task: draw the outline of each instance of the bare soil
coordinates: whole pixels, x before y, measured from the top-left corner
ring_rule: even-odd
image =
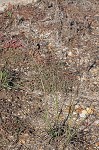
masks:
[[[9,5],[5,11],[0,13],[0,90],[0,149],[3,150],[98,150],[99,146],[99,107],[98,109],[99,103],[99,0],[42,0],[32,4],[22,5]],[[61,134],[53,140],[47,131],[49,124],[54,125],[57,114],[57,105],[58,102],[58,111],[62,110],[60,122],[63,121],[67,113],[71,98],[73,103],[77,102],[77,108],[81,114],[82,109],[91,108],[92,112],[87,120],[80,128],[88,126],[90,127],[83,133],[79,132],[79,138],[75,135],[74,139],[71,139],[69,145],[66,145],[66,138],[64,134]],[[49,119],[45,118],[46,112],[49,114]],[[57,96],[57,103],[54,101],[54,96]]]

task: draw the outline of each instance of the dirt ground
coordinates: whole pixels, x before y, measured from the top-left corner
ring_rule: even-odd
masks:
[[[4,11],[4,10],[9,4],[9,3],[14,5],[17,4],[25,5],[30,3],[34,3],[38,1],[36,0],[0,0],[0,11]]]
[[[99,81],[99,0],[38,0],[36,3],[24,5],[14,5],[9,4],[8,8],[4,12],[0,12],[0,149],[3,150],[99,150]],[[56,133],[54,126],[57,122],[61,124],[71,111],[72,106],[74,108],[72,118],[69,116],[68,124],[70,128],[70,135],[77,128],[77,134],[73,137],[69,137],[69,134],[62,130],[60,131],[58,136],[52,134]],[[49,130],[49,128],[54,130]]]

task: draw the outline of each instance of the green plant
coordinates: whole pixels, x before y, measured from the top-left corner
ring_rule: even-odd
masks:
[[[12,16],[12,12],[11,11],[7,11],[7,15],[11,18]]]
[[[0,78],[1,86],[6,87],[7,86],[7,82],[8,74],[6,71],[0,71]]]
[[[4,88],[12,88],[14,85],[13,81],[11,81],[10,74],[8,71],[4,70],[2,71],[0,71],[0,79],[1,87]]]

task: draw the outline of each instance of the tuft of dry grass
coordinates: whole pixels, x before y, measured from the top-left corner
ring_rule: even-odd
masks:
[[[63,149],[67,148],[71,145],[75,150],[75,145],[76,147],[76,149],[80,149],[82,146],[84,150],[87,149],[90,144],[91,146],[90,139],[88,139],[88,132],[90,132],[91,125],[92,125],[94,121],[93,121],[89,124],[84,126],[88,119],[90,120],[90,114],[87,114],[85,118],[83,119],[80,118],[79,114],[76,114],[76,117],[73,116],[75,116],[76,106],[79,105],[79,100],[75,102],[75,101],[78,97],[79,93],[79,87],[81,83],[80,78],[80,76],[78,79],[78,74],[74,73],[67,68],[66,71],[64,66],[61,62],[55,55],[56,54],[52,54],[50,58],[47,57],[47,62],[46,60],[46,56],[45,54],[45,58],[42,58],[42,62],[37,63],[37,60],[34,68],[35,70],[36,68],[36,76],[34,76],[35,80],[35,84],[37,89],[42,91],[44,95],[48,95],[50,94],[54,95],[53,102],[54,100],[54,109],[53,113],[56,111],[56,114],[55,114],[51,114],[54,115],[53,120],[50,116],[50,115],[49,111],[47,107],[47,103],[46,102],[45,110],[46,110],[44,118],[46,126],[48,127],[45,127],[46,133],[48,134],[49,138],[49,144],[51,144],[56,141],[58,140],[60,141],[63,139],[62,145],[63,143]],[[62,105],[63,106],[59,106],[58,98],[56,93],[59,92],[67,96],[70,94],[71,96],[68,107],[68,113],[64,115],[63,119],[61,119],[65,103],[64,101]],[[75,94],[75,98],[74,100],[74,96]]]

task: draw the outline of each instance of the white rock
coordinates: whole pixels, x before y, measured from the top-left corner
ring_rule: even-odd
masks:
[[[79,114],[81,118],[85,118],[87,114],[87,111],[85,110],[83,110],[81,114]]]
[[[71,51],[69,53],[68,51],[68,56],[72,56],[73,55]]]

